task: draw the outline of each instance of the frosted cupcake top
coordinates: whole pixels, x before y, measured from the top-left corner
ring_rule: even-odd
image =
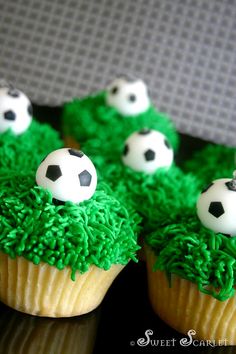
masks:
[[[120,196],[125,193],[139,214],[145,217],[144,228],[148,230],[156,219],[156,211],[158,203],[156,188],[163,183],[159,181],[165,178],[166,169],[171,166],[173,158],[173,151],[178,149],[179,138],[175,128],[168,116],[156,110],[147,96],[147,89],[141,81],[128,78],[128,80],[120,79],[114,81],[107,90],[81,99],[77,99],[66,104],[63,111],[63,131],[65,136],[73,136],[80,144],[82,150],[90,156],[95,165],[99,178],[109,183],[117,192]],[[136,149],[138,140],[145,140],[149,136],[153,136],[151,144],[144,147],[140,142],[139,157]],[[145,158],[149,161],[144,161],[142,154],[142,148]],[[172,172],[178,174],[175,167]],[[135,134],[135,143],[133,138],[131,134]],[[155,152],[158,157],[153,159]],[[159,143],[153,144],[159,139]],[[132,107],[132,103],[137,105]],[[160,167],[164,167],[163,172]],[[131,169],[135,167],[136,171]]]
[[[155,129],[166,135],[172,147],[176,150],[178,146],[178,135],[173,124],[166,114],[156,111],[155,107],[151,104],[144,112],[131,116],[127,116],[120,114],[115,107],[109,106],[106,102],[107,93],[104,91],[81,99],[77,99],[64,105],[62,120],[64,121],[62,127],[64,136],[72,136],[80,143],[93,139],[100,139],[100,144],[99,149],[101,153],[108,154],[112,151],[117,151],[130,134],[143,128]]]
[[[84,152],[88,152],[96,167],[99,178],[105,180],[116,192],[120,197],[125,194],[127,199],[133,206],[137,212],[143,219],[143,228],[144,234],[154,230],[161,225],[165,225],[174,221],[181,215],[191,215],[194,206],[195,206],[197,194],[199,193],[201,187],[196,178],[191,174],[184,173],[180,168],[174,165],[168,168],[160,168],[150,175],[144,172],[138,172],[123,164],[121,158],[121,154],[113,154],[112,159],[97,155],[94,149],[90,149],[91,141],[84,145]]]
[[[59,138],[59,134],[46,124],[42,124],[32,121],[33,115],[32,105],[28,97],[23,92],[4,80],[0,80],[0,169],[7,169],[7,175],[13,171],[19,171],[20,174],[23,169],[30,171],[31,169],[36,167],[43,158],[51,151],[62,146],[62,142]]]
[[[209,294],[222,302],[235,294],[236,274],[236,238],[230,238],[222,234],[217,234],[212,231],[205,228],[194,214],[186,220],[176,220],[176,222],[158,229],[146,237],[146,242],[152,249],[157,257],[154,270],[160,270],[165,271],[171,282],[171,275],[175,274],[196,284],[202,293]]]
[[[57,132],[47,124],[43,124],[33,120],[27,130],[20,135],[16,135],[10,130],[5,131],[7,132],[0,133],[0,169],[6,169],[6,177],[9,178],[8,174],[14,171],[22,172],[22,170],[29,171],[33,168],[36,168],[40,162],[49,152],[62,146],[62,142],[59,137],[59,133]],[[2,178],[4,177],[4,173],[2,173]]]
[[[225,217],[223,213],[228,213],[227,217],[231,218],[231,224],[235,222],[234,209],[228,195],[233,193],[224,185],[230,179],[222,179],[222,177],[231,177],[234,166],[234,159],[235,149],[221,146],[209,145],[195,155],[193,159],[187,163],[186,168],[194,173],[198,184],[201,188],[196,195],[196,201],[188,207],[189,197],[188,193],[182,193],[181,188],[178,187],[175,192],[174,197],[179,200],[182,198],[182,207],[178,206],[168,198],[167,202],[164,206],[164,213],[171,215],[169,224],[164,224],[157,227],[157,229],[146,237],[146,242],[154,252],[157,257],[156,260],[155,268],[166,272],[171,282],[171,275],[175,274],[196,284],[201,292],[212,296],[219,300],[224,301],[235,294],[236,276],[236,237],[231,237],[221,230],[228,228],[228,224],[224,225],[224,218],[221,222],[220,216]],[[203,200],[205,204],[203,210],[201,205],[198,205],[198,212],[200,219],[197,217],[196,202],[199,195],[201,190],[203,198],[207,192],[209,196],[208,200]],[[213,229],[211,231],[200,222],[207,219],[204,224]],[[227,202],[231,205],[230,214],[228,209]],[[218,188],[218,184],[222,185],[221,189],[214,191]],[[221,199],[227,204],[221,205]],[[219,206],[223,210],[219,213]],[[171,205],[172,203],[173,211],[171,211]],[[208,183],[208,188],[203,187],[207,185]]]
[[[1,183],[0,198],[0,250],[11,257],[22,256],[35,264],[45,262],[52,266],[54,266],[60,270],[67,266],[71,267],[71,277],[74,281],[78,270],[81,274],[87,271],[92,264],[107,270],[114,264],[127,264],[130,259],[136,261],[136,252],[139,248],[137,242],[138,226],[140,219],[128,204],[125,208],[106,184],[100,183],[92,198],[78,204],[67,202],[61,205],[57,205],[53,202],[51,193],[35,184],[35,171],[11,174],[11,179],[2,178],[2,172],[0,176]]]

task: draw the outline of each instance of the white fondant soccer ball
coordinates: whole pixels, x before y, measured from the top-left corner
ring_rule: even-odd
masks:
[[[197,202],[197,214],[200,220],[204,226],[212,230],[217,233],[222,233],[231,236],[236,236],[236,191],[232,187],[232,179],[219,179],[212,182],[207,188],[203,190]]]
[[[148,94],[147,87],[143,81],[139,79],[134,81],[128,81],[124,78],[118,78],[112,82],[112,83],[108,88],[106,97],[106,101],[107,105],[113,107],[122,115],[127,116],[131,116],[143,113],[150,107],[150,100]]]
[[[123,163],[131,168],[136,171],[144,172],[150,174],[155,172],[158,168],[165,167],[170,167],[173,161],[173,150],[168,141],[166,137],[161,133],[157,131],[153,130],[146,129],[142,129],[141,131],[131,134],[126,141],[123,153],[122,159]]]
[[[15,135],[23,134],[23,132],[27,130],[32,120],[32,106],[27,96],[22,92],[14,88],[10,87],[1,87],[0,90],[0,133],[4,132],[10,128]]]
[[[36,181],[38,185],[50,191],[54,199],[65,202],[68,201],[78,203],[91,198],[95,191],[97,183],[97,177],[96,170],[92,162],[83,152],[69,148],[63,148],[51,152],[40,164],[36,173]]]

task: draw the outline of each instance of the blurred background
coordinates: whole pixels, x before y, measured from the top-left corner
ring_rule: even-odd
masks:
[[[28,94],[34,103],[45,106],[59,106],[74,97],[83,96],[97,90],[103,89],[118,73],[130,73],[145,80],[149,87],[151,96],[158,109],[167,112],[175,122],[180,132],[211,141],[236,146],[236,0],[230,0],[98,0],[10,0],[6,1],[0,0],[1,7],[0,18],[0,41],[1,45],[0,66],[0,77],[10,81]]]

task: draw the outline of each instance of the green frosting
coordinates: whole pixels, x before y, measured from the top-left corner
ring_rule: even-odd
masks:
[[[36,264],[43,261],[62,270],[66,266],[71,266],[71,276],[74,281],[77,269],[80,273],[86,272],[91,264],[95,265],[106,270],[110,268],[112,264],[127,264],[130,259],[136,260],[136,251],[140,248],[137,244],[137,236],[139,229],[140,218],[126,201],[127,196],[123,192],[118,201],[115,195],[105,183],[99,185],[93,198],[78,205],[68,202],[63,205],[53,205],[51,193],[35,185],[35,174],[38,166],[43,158],[52,151],[62,147],[62,142],[59,138],[59,134],[46,124],[41,124],[33,120],[28,130],[19,136],[15,136],[10,130],[0,135],[0,228],[0,250],[11,257],[22,256]]]
[[[165,134],[173,147],[176,150],[178,146],[178,136],[172,122],[170,120],[164,113],[159,112],[152,106],[145,112],[136,116],[128,117],[120,115],[115,109],[106,105],[105,100],[105,92],[101,92],[94,96],[89,96],[82,99],[76,99],[73,101],[64,105],[62,117],[62,127],[64,136],[72,136],[81,144],[91,139],[95,139],[98,137],[100,142],[98,148],[100,153],[111,154],[120,149],[120,146],[123,146],[124,142],[131,133],[146,127],[150,129],[155,129]]]
[[[175,274],[196,284],[201,292],[211,295],[217,299],[223,301],[234,295],[236,282],[236,238],[229,238],[221,234],[216,234],[202,225],[196,214],[196,202],[200,189],[215,179],[227,177],[231,178],[234,167],[234,157],[235,149],[227,147],[213,145],[209,145],[202,150],[196,153],[194,157],[184,165],[185,171],[193,173],[196,179],[195,185],[196,191],[192,190],[190,200],[187,190],[188,181],[184,179],[189,177],[185,176],[183,181],[184,191],[180,183],[177,187],[175,194],[176,199],[180,202],[173,201],[164,188],[165,196],[165,209],[162,214],[162,218],[167,218],[166,224],[158,224],[158,227],[146,237],[145,241],[152,249],[157,257],[154,270],[158,269],[166,272],[171,284],[171,274]]]
[[[105,93],[103,92],[97,95],[74,101],[65,105],[63,115],[63,134],[72,136],[81,143],[83,151],[93,160],[100,178],[108,182],[118,195],[126,195],[127,199],[143,218],[144,233],[147,234],[145,241],[153,250],[157,257],[155,268],[166,272],[171,282],[171,274],[175,274],[197,284],[200,291],[211,295],[220,300],[225,300],[234,294],[236,262],[236,238],[228,238],[221,234],[216,234],[202,226],[196,215],[196,201],[199,193],[203,186],[215,179],[232,176],[235,163],[234,155],[235,149],[211,145],[196,154],[194,158],[184,166],[185,171],[193,173],[184,173],[174,165],[169,169],[160,169],[151,175],[134,171],[122,164],[121,158],[125,140],[133,132],[145,127],[158,130],[166,135],[175,151],[178,146],[178,137],[172,124],[164,114],[157,112],[153,106],[146,112],[135,117],[122,117],[115,110],[105,105]]]
[[[63,125],[64,135],[70,135],[77,139],[81,145],[81,149],[89,156],[95,165],[99,178],[105,180],[116,192],[120,199],[126,196],[126,203],[130,202],[137,211],[144,219],[143,224],[146,231],[154,228],[157,223],[157,214],[162,215],[157,211],[163,209],[163,204],[159,205],[159,200],[163,201],[162,197],[158,195],[166,188],[170,191],[169,184],[177,183],[181,180],[183,175],[179,169],[175,167],[168,169],[159,169],[156,173],[149,175],[141,172],[137,172],[123,165],[121,158],[123,151],[126,138],[133,132],[145,127],[151,129],[155,129],[165,134],[173,148],[177,150],[178,144],[178,135],[172,123],[166,115],[156,111],[152,105],[145,113],[131,117],[122,117],[114,108],[108,107],[105,103],[105,91],[96,95],[81,99],[77,99],[65,105],[63,115]],[[192,180],[189,176],[189,189],[192,190]]]
[[[112,152],[108,155],[99,154],[99,138],[91,139],[82,145],[82,150],[89,155],[96,167],[99,178],[104,180],[121,196],[125,193],[126,197],[143,219],[143,227],[145,232],[149,232],[156,229],[157,225],[161,225],[166,222],[166,217],[168,214],[168,223],[176,219],[176,213],[180,213],[184,210],[185,214],[195,204],[197,195],[201,189],[197,180],[193,175],[182,172],[178,167],[173,164],[170,168],[161,168],[152,174],[147,174],[143,172],[137,172],[124,165],[121,159],[123,146],[121,145],[119,150]]]
[[[39,123],[37,121],[33,120],[29,128],[23,134],[16,136],[9,130],[1,134],[0,135],[0,170],[3,168],[7,169],[7,175],[11,171],[17,171],[20,173],[22,170],[29,171],[33,168],[37,168],[43,158],[50,152],[61,147],[62,147],[62,142],[59,137],[59,133],[52,128],[48,125]]]
[[[136,261],[136,252],[139,248],[137,242],[138,226],[140,219],[129,205],[125,207],[115,196],[109,187],[103,183],[99,184],[97,190],[92,198],[79,204],[68,202],[63,205],[53,205],[51,193],[35,185],[35,171],[26,173],[22,171],[11,171],[10,179],[6,169],[2,169],[0,175],[1,188],[0,193],[0,250],[11,257],[22,256],[37,265],[42,261],[56,267],[60,270],[67,266],[71,266],[71,278],[75,281],[76,271],[83,273],[93,264],[108,271],[112,264],[127,264],[130,259]]]
[[[216,179],[223,178],[231,178],[233,172],[235,168],[235,158],[236,148],[232,148],[224,146],[219,145],[215,145],[209,144],[204,148],[196,153],[191,160],[187,161],[184,166],[184,170],[188,172],[192,172],[197,178],[201,182],[202,186],[208,185],[211,182]]]
[[[148,235],[145,240],[147,244],[151,247],[157,257],[154,269],[157,270],[165,271],[170,280],[171,287],[171,274],[175,274],[196,284],[201,292],[211,295],[220,301],[224,301],[235,294],[236,274],[236,237],[229,238],[221,234],[217,234],[201,225],[193,210],[193,216],[189,217],[187,221],[181,218],[174,223],[165,226]]]

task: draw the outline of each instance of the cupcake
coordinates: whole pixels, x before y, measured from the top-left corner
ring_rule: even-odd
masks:
[[[141,80],[128,77],[122,77],[115,80],[108,86],[106,90],[90,96],[80,99],[75,99],[71,102],[66,103],[63,108],[62,121],[62,129],[65,140],[69,139],[69,143],[74,140],[84,148],[84,143],[92,140],[94,141],[93,148],[97,150],[98,155],[112,156],[113,152],[117,151],[130,134],[143,128],[155,129],[165,134],[175,151],[178,146],[178,136],[172,122],[166,114],[158,112],[150,100],[145,83]]]
[[[3,87],[0,87],[0,167],[3,171],[2,176],[3,179],[5,170],[5,177],[9,179],[11,171],[17,172],[19,175],[25,170],[36,168],[42,159],[52,150],[62,147],[62,142],[59,137],[59,134],[47,124],[41,124],[34,120],[33,117],[32,106],[27,96],[21,91],[7,84]]]
[[[40,354],[51,353],[64,354],[68,353],[73,354],[90,354],[93,352],[94,344],[96,336],[97,324],[99,317],[99,311],[94,311],[91,313],[80,317],[58,319],[42,318],[19,313],[8,308],[1,308],[0,323],[0,329],[1,333],[0,342],[0,352],[6,354],[14,354],[18,353],[31,354]]]
[[[236,301],[235,289],[236,281],[236,249],[235,245],[236,239],[236,226],[234,213],[236,205],[236,182],[235,178],[219,179],[212,182],[205,188],[197,199],[196,194],[197,207],[195,203],[185,214],[185,205],[188,195],[177,194],[177,198],[182,198],[182,209],[178,211],[175,205],[166,207],[166,216],[175,210],[176,216],[172,221],[150,233],[145,239],[146,245],[149,297],[154,310],[165,322],[178,331],[185,334],[191,329],[196,330],[196,339],[215,341],[219,343],[224,340],[227,345],[236,345],[236,313],[235,309]]]
[[[178,135],[171,121],[165,114],[158,112],[152,104],[148,95],[147,88],[142,80],[130,78],[115,79],[108,87],[106,91],[95,96],[91,96],[81,100],[76,100],[65,105],[63,115],[63,128],[65,136],[73,136],[85,153],[91,157],[96,167],[98,176],[111,186],[119,196],[126,195],[126,201],[132,205],[143,220],[142,227],[145,232],[156,226],[155,210],[159,206],[156,201],[156,186],[162,183],[168,185],[164,180],[172,180],[182,178],[181,171],[173,164],[174,154],[178,147]]]
[[[130,260],[137,261],[136,252],[139,248],[137,241],[137,236],[139,229],[140,218],[130,205],[117,197],[107,184],[101,182],[97,183],[96,171],[90,159],[80,151],[63,148],[50,153],[40,164],[37,171],[33,170],[20,174],[13,175],[11,179],[3,179],[1,183],[0,198],[1,231],[0,235],[0,300],[9,306],[26,313],[40,316],[57,317],[66,317],[84,314],[91,311],[100,304],[107,290],[115,278]]]

